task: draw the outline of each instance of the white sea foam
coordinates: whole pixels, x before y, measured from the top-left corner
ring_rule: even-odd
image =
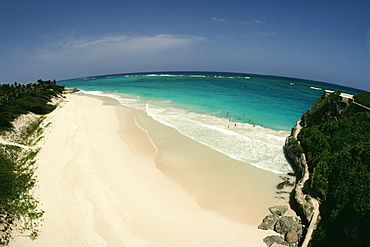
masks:
[[[144,76],[151,77],[181,77],[184,75],[170,74],[148,74]]]
[[[88,91],[80,90],[81,93],[88,94],[92,95],[99,96],[107,97],[115,99],[119,101],[121,98],[120,96],[113,94],[104,93],[100,91]]]
[[[237,160],[249,163],[257,167],[277,173],[283,173],[290,172],[291,168],[284,156],[283,148],[285,139],[289,132],[283,131],[275,131],[258,126],[254,128],[251,124],[229,122],[229,119],[222,119],[212,116],[198,114],[171,107],[163,108],[151,104],[147,104],[146,110],[149,116],[158,121],[173,128],[177,129],[180,133],[231,157]]]
[[[197,122],[191,119],[188,120],[190,121],[205,127],[208,128],[216,130],[220,132],[222,132],[229,135],[236,135],[238,134],[234,132],[226,129],[215,126],[204,124],[200,122]]]

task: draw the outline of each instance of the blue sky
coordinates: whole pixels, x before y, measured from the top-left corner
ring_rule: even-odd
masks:
[[[261,0],[195,1],[161,0],[157,1],[139,0],[134,1],[88,0],[84,1],[22,0],[1,0],[0,8],[0,82],[33,82],[40,78],[58,80],[88,76],[123,73],[165,71],[204,71],[241,72],[274,75],[316,80],[358,88],[370,91],[370,4],[369,0],[357,1],[330,0],[320,1],[280,0],[268,1]]]

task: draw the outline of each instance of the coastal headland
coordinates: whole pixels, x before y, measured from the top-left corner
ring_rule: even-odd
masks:
[[[64,102],[46,118],[45,123],[49,125],[45,130],[44,137],[39,144],[41,149],[37,157],[38,168],[36,172],[38,183],[36,194],[40,201],[40,207],[45,211],[39,237],[34,241],[19,235],[10,246],[254,246],[266,246],[262,241],[267,235],[271,235],[272,231],[262,231],[257,228],[261,220],[268,212],[268,208],[277,204],[288,204],[288,199],[282,199],[276,195],[276,185],[282,180],[278,175],[232,159],[193,140],[182,135],[172,128],[160,124],[149,117],[142,111],[126,108],[113,99],[105,97],[94,97],[81,94],[68,94]],[[289,210],[287,214],[295,214]]]

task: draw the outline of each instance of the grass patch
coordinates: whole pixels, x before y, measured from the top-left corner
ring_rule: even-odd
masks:
[[[40,149],[36,148],[24,149],[20,147],[12,145],[4,145],[0,144],[0,245],[8,245],[16,233],[24,234],[34,240],[39,234],[39,227],[41,224],[44,211],[39,208],[39,202],[34,195],[34,191],[37,180],[35,173],[37,168],[36,163],[36,157]],[[12,122],[19,117],[30,112],[43,115],[49,113],[55,109],[55,105],[50,104],[52,97],[57,96],[62,93],[64,88],[57,85],[55,81],[43,81],[39,80],[37,84],[28,84],[0,85],[0,135],[11,142],[33,147],[42,139],[43,129],[40,124],[45,120],[45,116],[41,116],[26,118],[24,126],[15,129]]]

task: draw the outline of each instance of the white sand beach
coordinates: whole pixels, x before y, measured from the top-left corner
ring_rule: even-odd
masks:
[[[269,212],[267,207],[288,202],[277,198],[275,187],[281,180],[277,175],[234,160],[207,147],[179,134],[176,130],[159,124],[142,112],[121,106],[113,99],[105,99],[76,94],[69,94],[65,102],[47,117],[46,121],[52,123],[45,129],[45,138],[40,142],[41,150],[37,158],[38,196],[45,214],[39,238],[33,241],[25,237],[17,237],[10,246],[136,246],[266,246],[262,241],[264,237],[274,232],[258,230],[258,225]]]

